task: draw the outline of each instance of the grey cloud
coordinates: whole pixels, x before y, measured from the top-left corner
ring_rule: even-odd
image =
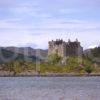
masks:
[[[5,8],[12,7],[13,5],[13,7],[18,3],[17,0],[0,0],[0,7],[3,8],[4,7]]]

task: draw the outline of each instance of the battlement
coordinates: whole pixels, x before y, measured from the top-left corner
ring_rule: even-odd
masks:
[[[56,39],[56,41],[53,41],[53,40],[48,43],[50,44],[59,45],[63,43],[64,41],[61,39]]]
[[[77,39],[75,40],[77,41],[71,42],[69,38],[68,42],[66,42],[61,39],[56,39],[56,41],[53,41],[53,40],[49,42],[49,45],[57,45],[55,46],[65,44],[69,46],[76,46],[80,45],[80,41],[79,43]]]

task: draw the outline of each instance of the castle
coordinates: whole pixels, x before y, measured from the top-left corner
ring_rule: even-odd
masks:
[[[51,40],[53,41],[49,41],[49,44],[48,55],[56,53],[59,53],[57,54],[63,58],[66,57],[73,55],[77,55],[78,56],[83,54],[83,48],[80,44],[80,43],[76,38],[76,41],[72,42],[71,42],[69,38],[68,42],[66,42],[61,39],[57,39],[56,41]]]

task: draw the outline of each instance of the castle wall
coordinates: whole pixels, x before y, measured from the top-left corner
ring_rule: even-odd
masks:
[[[58,53],[59,56],[64,57],[70,56],[73,55],[82,55],[83,51],[83,49],[80,44],[81,43],[77,41],[73,42],[68,41],[70,42],[65,42],[62,40],[58,40],[54,41],[50,41],[49,44],[48,55],[55,53]]]

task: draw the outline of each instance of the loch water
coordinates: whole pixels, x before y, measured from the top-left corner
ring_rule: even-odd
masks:
[[[0,77],[0,100],[100,100],[100,77]]]

